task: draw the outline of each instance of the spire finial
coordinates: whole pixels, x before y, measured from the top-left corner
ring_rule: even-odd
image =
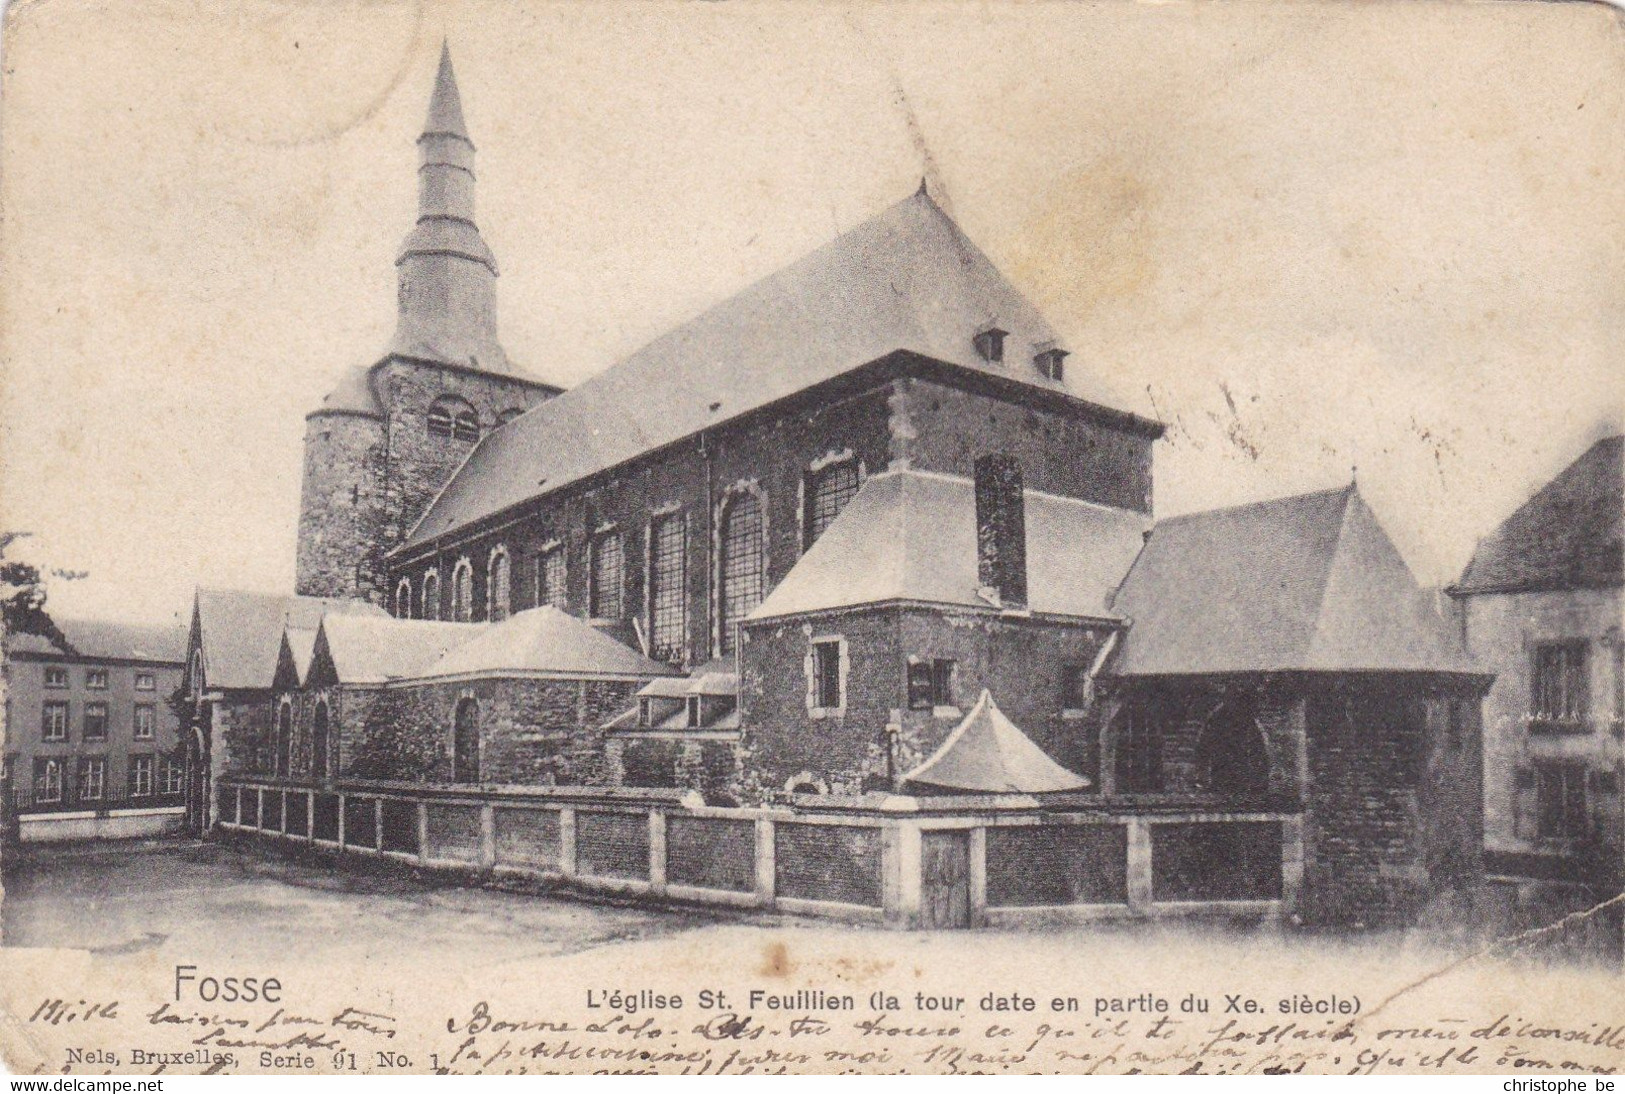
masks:
[[[460,96],[449,50],[449,40],[443,39],[438,69],[424,132],[426,134],[446,134],[467,140],[468,136],[460,102]]]
[[[917,196],[929,196],[927,177],[923,174],[917,192]]]

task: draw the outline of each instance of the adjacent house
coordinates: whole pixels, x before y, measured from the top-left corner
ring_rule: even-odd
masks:
[[[1625,579],[1624,438],[1616,435],[1596,442],[1480,543],[1459,581],[1448,590],[1455,601],[1462,637],[1474,657],[1497,674],[1484,706],[1484,835],[1492,872],[1509,877],[1583,883],[1612,890],[1619,886],[1624,828],[1620,789],[1625,759],[1625,646],[1621,632]]]
[[[180,748],[179,719],[173,703],[181,683],[186,631],[179,627],[147,626],[95,620],[59,620],[63,643],[32,634],[12,634],[6,639],[6,734],[0,780],[21,838],[28,841],[139,836],[159,833],[180,826],[184,790],[184,763]]]

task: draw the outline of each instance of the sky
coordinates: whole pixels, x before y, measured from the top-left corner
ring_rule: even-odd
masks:
[[[589,4],[21,0],[9,7],[0,44],[0,528],[30,532],[25,557],[89,576],[51,583],[51,606],[65,615],[157,621],[187,617],[195,585],[291,592],[304,418],[348,366],[376,361],[394,326],[394,252],[415,218],[415,152],[442,37],[449,38],[477,157],[480,228],[498,257],[502,336],[510,357],[540,377],[568,386],[911,193],[924,174],[940,204],[1065,336],[1070,371],[1170,425],[1155,454],[1157,516],[1357,482],[1422,582],[1457,577],[1478,540],[1597,437],[1619,429],[1625,394],[1625,35],[1617,12],[1596,4],[1299,3]]]

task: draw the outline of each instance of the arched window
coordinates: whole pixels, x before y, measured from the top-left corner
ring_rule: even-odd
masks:
[[[275,761],[274,773],[278,776],[285,776],[289,773],[290,755],[292,739],[292,706],[285,698],[280,705],[278,714],[275,749]]]
[[[472,602],[472,564],[466,556],[459,559],[454,568],[451,608],[451,619],[455,622],[471,622]]]
[[[478,704],[471,696],[460,699],[455,709],[453,751],[454,769],[454,783],[478,783],[480,778],[480,756],[478,724]]]
[[[1244,699],[1227,701],[1208,719],[1197,745],[1198,776],[1202,789],[1217,793],[1238,794],[1260,794],[1268,791],[1270,766],[1266,744],[1257,722],[1253,703]]]
[[[398,584],[396,594],[395,614],[397,618],[406,619],[412,618],[412,607],[413,597],[410,579],[403,577]]]
[[[329,710],[327,701],[323,699],[318,702],[313,715],[311,772],[314,779],[325,779],[328,769],[329,731]]]
[[[761,500],[754,491],[744,490],[737,493],[726,503],[721,515],[720,538],[719,628],[718,635],[719,653],[732,653],[736,647],[738,622],[762,602],[765,581],[765,559],[764,524]]]
[[[858,491],[861,484],[860,467],[855,459],[845,458],[809,473],[806,478],[804,527],[805,531],[804,549],[810,548],[829,526]]]
[[[523,408],[515,407],[510,407],[500,412],[497,417],[497,426],[500,427],[507,424],[520,416],[525,412]]]
[[[536,561],[536,602],[538,606],[553,606],[562,611],[567,610],[568,596],[565,550],[563,546],[555,546],[538,555]]]
[[[591,545],[589,596],[589,615],[596,619],[620,619],[623,614],[624,562],[622,541],[619,532],[607,531],[595,537]]]
[[[507,618],[510,613],[510,563],[509,552],[505,546],[499,546],[492,551],[488,562],[487,585],[487,618],[492,622],[499,622]]]
[[[686,546],[686,524],[683,512],[671,512],[651,520],[649,535],[648,598],[650,648],[652,656],[662,661],[681,662],[687,643]]]
[[[429,620],[440,620],[440,595],[438,573],[434,569],[424,575],[422,590],[422,618]]]
[[[444,395],[439,397],[431,404],[427,416],[427,428],[430,435],[469,441],[478,439],[480,434],[478,414],[470,403],[456,396]]]
[[[191,663],[190,693],[196,701],[201,702],[204,689],[203,655],[200,648],[193,652]]]

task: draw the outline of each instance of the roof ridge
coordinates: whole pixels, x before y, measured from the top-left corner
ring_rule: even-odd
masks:
[[[1318,579],[1314,605],[1313,624],[1305,647],[1312,660],[1322,641],[1326,620],[1327,598],[1339,561],[1348,549],[1348,532],[1353,506],[1349,504],[1351,500],[1358,500],[1357,483],[1352,482],[1338,491],[1325,491],[1326,495],[1341,492],[1344,496],[1342,510],[1338,516],[1336,537],[1331,551],[1327,553],[1324,567]]]
[[[1207,509],[1193,511],[1159,519],[1155,522],[1157,526],[1241,511],[1288,502],[1333,495],[1340,493],[1358,493],[1357,483],[1351,482],[1342,486],[1278,496]]]

